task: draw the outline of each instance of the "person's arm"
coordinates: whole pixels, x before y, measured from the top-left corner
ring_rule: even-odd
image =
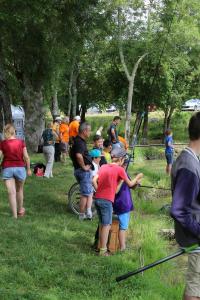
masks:
[[[115,141],[116,141],[116,136],[114,128],[111,128],[110,133],[111,131],[112,140]]]
[[[177,175],[175,187],[173,193],[172,205],[171,210],[171,216],[181,224],[185,228],[191,232],[194,235],[200,238],[200,226],[199,222],[195,219],[195,211],[191,212],[191,206],[192,202],[196,200],[198,196],[199,192],[199,180],[197,176],[188,169],[180,169]]]
[[[92,183],[95,190],[97,190],[98,186],[98,176],[99,178],[98,174],[94,176],[92,180]]]
[[[32,174],[30,166],[30,159],[28,154],[27,149],[25,146],[23,149],[23,154],[24,160],[26,163],[27,168],[27,172],[28,176],[31,176]]]
[[[86,171],[90,170],[91,166],[89,165],[85,165],[83,155],[80,153],[76,153],[76,158],[79,165],[82,169]]]
[[[3,155],[3,153],[0,149],[0,162],[2,157]]]
[[[119,190],[120,192],[121,187],[124,182],[125,181],[121,180],[117,187],[116,194],[118,194]]]
[[[144,174],[140,173],[132,180],[130,180],[127,176],[124,180],[124,182],[131,188],[135,187],[140,184],[143,177],[143,175]]]

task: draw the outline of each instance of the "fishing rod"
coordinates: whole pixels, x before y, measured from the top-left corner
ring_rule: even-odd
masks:
[[[171,189],[169,188],[156,187],[152,186],[140,185],[138,185],[138,187],[143,188],[155,189],[160,190],[171,191]]]
[[[195,250],[199,247],[199,244],[196,244],[189,247],[183,248],[173,254],[170,255],[166,257],[152,263],[143,267],[127,273],[123,275],[116,277],[116,281],[119,282],[137,274],[141,273],[145,271],[163,263],[177,257],[186,253],[188,253]]]

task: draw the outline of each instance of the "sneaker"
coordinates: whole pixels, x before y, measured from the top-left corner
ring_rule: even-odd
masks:
[[[93,218],[92,214],[86,214],[86,219],[88,220],[92,220],[92,216]]]
[[[79,220],[82,221],[88,218],[86,216],[84,213],[80,213],[79,216]]]

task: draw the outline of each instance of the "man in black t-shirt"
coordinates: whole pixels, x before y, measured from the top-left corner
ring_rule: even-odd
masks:
[[[79,220],[89,219],[93,218],[92,217],[92,210],[91,212],[93,190],[91,174],[92,160],[89,155],[86,143],[86,139],[90,136],[91,132],[91,126],[87,123],[82,123],[79,128],[79,135],[73,139],[73,144],[71,150],[71,158],[73,163],[74,169],[74,174],[76,178],[80,185],[81,198],[80,199],[80,209]]]

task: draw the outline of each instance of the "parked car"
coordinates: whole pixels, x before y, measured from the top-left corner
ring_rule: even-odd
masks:
[[[106,112],[113,112],[117,111],[117,108],[113,105],[110,106],[110,107],[106,109]]]
[[[187,101],[183,104],[185,105],[182,105],[182,111],[195,111],[200,110],[200,99],[191,99]]]
[[[98,106],[92,106],[94,107],[90,107],[87,111],[87,113],[92,114],[97,114],[102,113],[102,112]]]

